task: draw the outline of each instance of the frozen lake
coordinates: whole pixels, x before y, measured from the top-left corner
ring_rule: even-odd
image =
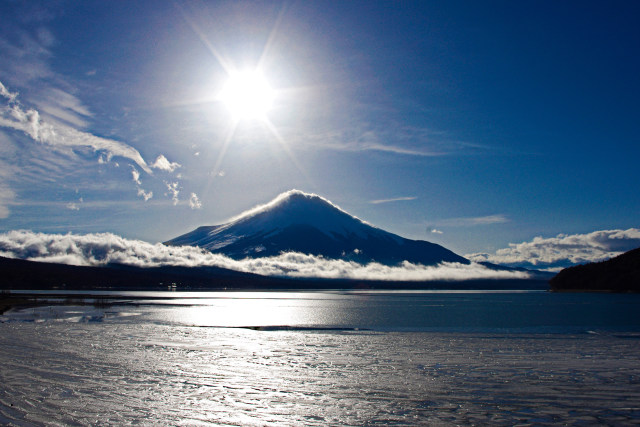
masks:
[[[80,306],[62,305],[14,310],[0,317],[0,423],[19,425],[74,425],[117,424],[227,425],[518,424],[640,424],[640,295],[585,294],[552,294],[544,292],[465,292],[425,291],[417,292],[246,292],[170,294],[176,298],[151,299],[168,294],[122,294],[117,305]]]

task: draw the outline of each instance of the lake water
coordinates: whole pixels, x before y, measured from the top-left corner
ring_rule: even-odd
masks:
[[[97,306],[59,305],[66,301],[54,295],[56,305],[9,311],[0,320],[0,423],[19,425],[94,425],[98,424],[187,425],[357,425],[543,424],[614,425],[640,424],[640,295],[604,294],[560,294],[532,291],[484,291],[346,292],[312,292],[127,293],[98,295]],[[116,298],[116,305],[106,304],[105,297]]]

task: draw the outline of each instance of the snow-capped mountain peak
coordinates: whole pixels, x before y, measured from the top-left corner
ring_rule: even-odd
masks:
[[[169,241],[165,244],[197,246],[235,258],[273,256],[285,252],[298,252],[338,259],[347,259],[365,263],[374,261],[386,264],[395,264],[405,261],[424,264],[434,264],[442,261],[467,262],[467,260],[436,244],[406,239],[373,226],[348,213],[321,196],[296,190],[292,190],[281,194],[268,203],[246,211],[224,224],[212,226],[204,226]]]
[[[318,195],[297,190],[291,190],[279,195],[270,202],[248,210],[233,218],[227,223],[220,226],[218,232],[232,228],[241,228],[247,232],[257,232],[256,227],[261,230],[270,229],[282,229],[295,225],[312,225],[325,234],[347,234],[351,233],[364,236],[362,225],[370,227],[369,224],[350,214],[328,200]]]

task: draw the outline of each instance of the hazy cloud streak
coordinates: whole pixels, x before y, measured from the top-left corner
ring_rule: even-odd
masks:
[[[373,200],[368,203],[374,204],[378,204],[394,202],[399,201],[409,201],[417,199],[417,197],[414,196],[410,197],[401,197],[386,199]]]
[[[365,141],[366,142],[356,141],[326,140],[313,144],[325,149],[331,149],[337,151],[359,152],[364,151],[375,151],[384,152],[401,155],[425,157],[443,156],[446,153],[432,151],[411,149],[399,145],[385,144],[377,142]]]
[[[0,219],[6,218],[9,216],[10,212],[8,205],[14,200],[15,194],[10,188],[3,183],[0,183]]]
[[[440,221],[435,223],[440,226],[459,227],[485,225],[505,223],[509,222],[509,220],[505,215],[501,214],[492,215],[477,217],[471,217],[453,218]]]

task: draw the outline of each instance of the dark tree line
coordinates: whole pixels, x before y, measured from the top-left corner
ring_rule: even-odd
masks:
[[[593,291],[636,292],[640,292],[640,247],[606,261],[571,267],[563,270],[551,279],[550,284],[552,291],[576,291],[580,290]]]

